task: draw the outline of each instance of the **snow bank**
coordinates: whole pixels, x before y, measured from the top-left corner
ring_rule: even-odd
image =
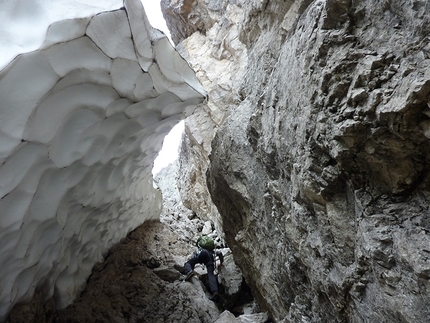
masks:
[[[35,0],[30,3],[25,0],[3,2],[0,6],[0,144],[0,322],[4,319],[14,303],[29,301],[36,289],[44,291],[46,299],[55,295],[60,308],[67,306],[81,290],[95,262],[100,261],[108,248],[146,220],[158,217],[161,206],[161,194],[153,188],[151,169],[164,137],[177,122],[193,111],[198,104],[204,100],[204,92],[188,65],[177,53],[163,34],[150,26],[139,0],[107,1]]]

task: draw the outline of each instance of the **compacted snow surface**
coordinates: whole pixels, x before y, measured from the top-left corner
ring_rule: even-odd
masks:
[[[80,1],[15,0],[0,4],[0,166],[0,321],[4,320],[12,305],[30,300],[35,290],[43,290],[47,298],[55,296],[60,307],[66,307],[81,290],[95,262],[100,261],[108,248],[146,220],[158,217],[161,206],[161,194],[153,187],[151,169],[164,137],[176,123],[192,112],[204,99],[204,92],[188,65],[177,53],[163,34],[150,26],[139,0],[113,1],[100,0]]]

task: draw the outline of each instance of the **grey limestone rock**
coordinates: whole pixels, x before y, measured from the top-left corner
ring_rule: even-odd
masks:
[[[216,126],[201,140],[212,143],[202,158],[205,169],[194,182],[205,183],[220,215],[226,241],[259,303],[279,322],[428,322],[430,316],[429,247],[430,243],[429,118],[430,98],[429,1],[330,0],[318,1],[225,1],[222,17],[205,34],[193,33],[179,45],[182,54],[191,64],[209,95],[207,106],[221,106],[220,94],[225,89],[226,112],[209,114]],[[213,77],[215,66],[232,66],[230,82],[224,83]],[[229,50],[231,56],[225,55],[197,55],[210,47]],[[206,121],[199,127],[197,119],[192,129],[206,129]],[[229,74],[220,68],[219,75]],[[192,163],[198,166],[198,157]]]

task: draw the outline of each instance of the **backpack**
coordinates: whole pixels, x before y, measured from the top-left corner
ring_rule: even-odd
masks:
[[[197,241],[197,246],[198,246],[205,249],[212,251],[215,249],[215,244],[213,239],[207,236],[201,236]]]

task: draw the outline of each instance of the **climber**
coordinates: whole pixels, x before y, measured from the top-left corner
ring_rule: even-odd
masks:
[[[194,268],[197,263],[204,264],[207,269],[210,291],[212,295],[211,299],[215,302],[220,302],[220,297],[218,293],[218,282],[214,272],[216,264],[216,256],[219,260],[219,265],[221,265],[223,261],[223,254],[219,251],[214,254],[214,242],[211,238],[206,236],[203,236],[198,239],[196,244],[198,248],[198,252],[195,252],[192,258],[187,261],[184,265],[185,273],[186,275],[185,280],[188,281],[195,273]]]

